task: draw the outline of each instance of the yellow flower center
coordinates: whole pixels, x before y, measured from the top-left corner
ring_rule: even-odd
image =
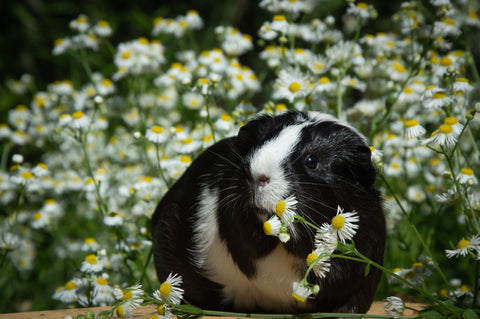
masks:
[[[107,286],[107,280],[104,278],[98,278],[96,281],[97,284],[105,286],[106,284]]]
[[[266,235],[271,235],[272,233],[272,229],[270,223],[266,222],[264,222],[263,225],[263,230]]]
[[[337,216],[335,216],[332,220],[332,227],[337,230],[339,230],[343,228],[345,224],[345,218],[343,216],[339,215]]]
[[[122,305],[121,305],[117,307],[116,312],[118,316],[118,317],[123,318],[124,316],[124,310]]]
[[[406,86],[403,90],[404,93],[411,94],[413,93],[413,89],[412,88],[407,86],[407,88]]]
[[[289,86],[289,90],[293,93],[294,93],[298,92],[301,88],[301,85],[297,82],[292,82]]]
[[[286,206],[286,205],[285,201],[282,200],[277,203],[275,207],[275,211],[276,215],[280,217],[284,214]]]
[[[419,122],[416,120],[409,120],[404,123],[405,127],[409,128],[419,125]]]
[[[25,172],[21,173],[21,177],[24,179],[29,179],[33,178],[33,174],[32,173],[27,171],[28,172]]]
[[[470,241],[463,239],[458,242],[457,247],[459,249],[463,249],[467,247],[470,243]]]
[[[122,51],[121,57],[124,59],[128,59],[132,56],[131,55],[130,51],[124,51],[123,53]]]
[[[89,264],[94,265],[98,263],[96,255],[92,254],[90,255],[88,255],[85,259]]]
[[[466,175],[473,176],[474,173],[472,169],[466,168],[462,168],[461,171],[462,174]]]
[[[104,79],[102,82],[103,85],[109,87],[113,85],[113,82],[109,79]]]
[[[192,143],[193,142],[193,138],[189,137],[185,139],[181,142],[185,145],[187,145]]]
[[[406,69],[405,68],[402,64],[398,63],[395,63],[392,65],[395,70],[400,73],[406,72],[405,71]]]
[[[281,15],[276,15],[275,17],[274,15],[273,21],[286,21],[286,20],[285,16]]]
[[[440,61],[440,64],[443,66],[450,66],[452,64],[452,60],[451,59],[447,57],[443,57]]]
[[[42,214],[40,212],[36,212],[38,213],[34,214],[33,218],[34,220],[38,220],[42,218]]]
[[[123,300],[131,299],[133,296],[131,291],[129,290],[125,291],[124,292]]]
[[[301,297],[294,293],[292,293],[292,297],[297,301],[301,302],[305,302],[305,299],[302,297]]]
[[[310,253],[307,257],[306,260],[307,264],[309,264],[316,260],[318,257],[318,255],[314,253]]]
[[[189,156],[185,155],[184,155],[180,157],[180,161],[183,163],[184,163],[188,164],[192,162],[192,160]]]
[[[151,130],[153,130],[151,131],[157,134],[159,134],[163,133],[163,128],[159,126],[155,126],[157,125],[153,126]]]
[[[456,25],[455,21],[453,19],[446,17],[441,20],[441,21],[449,25],[454,26]]]
[[[444,124],[453,125],[454,125],[458,123],[458,119],[455,117],[449,117],[444,120]]]
[[[449,134],[452,133],[453,129],[451,125],[445,124],[440,126],[438,131],[441,133],[445,134]]]
[[[468,83],[468,79],[467,78],[459,77],[458,79],[457,77],[455,81],[457,82]]]
[[[164,316],[165,314],[165,308],[163,304],[160,304],[157,308],[157,314],[161,316]]]
[[[437,92],[433,94],[432,98],[435,99],[442,99],[446,97],[446,93],[444,92]]]
[[[138,37],[138,42],[141,44],[145,45],[149,44],[149,40],[148,39],[144,37],[140,37],[139,39]]]
[[[77,285],[76,284],[75,282],[71,281],[70,281],[66,283],[65,286],[65,290],[71,290],[75,289]]]
[[[363,2],[359,2],[357,5],[358,8],[363,10],[367,10],[368,8],[368,4],[367,4]]]
[[[468,285],[462,285],[460,289],[462,292],[470,292],[472,291],[472,287]]]
[[[72,118],[77,119],[77,120],[83,117],[84,116],[83,112],[79,111],[76,112],[75,111],[72,115]]]
[[[98,21],[97,25],[100,27],[105,28],[109,27],[109,23],[108,22],[104,20],[99,20],[101,21]]]
[[[166,282],[165,282],[161,284],[159,291],[161,295],[161,296],[165,297],[165,298],[169,296],[171,291],[171,287],[170,283]]]
[[[322,77],[319,79],[319,83],[323,84],[327,84],[331,82],[330,81],[328,77]]]
[[[231,116],[230,116],[227,114],[223,114],[221,117],[222,120],[227,122],[231,122],[232,120]]]
[[[87,238],[83,241],[87,244],[92,244],[96,243],[96,240],[94,238],[90,237],[88,238]]]

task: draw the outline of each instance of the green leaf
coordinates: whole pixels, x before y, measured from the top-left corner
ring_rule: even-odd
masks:
[[[444,317],[441,313],[432,310],[432,311],[423,312],[421,313],[421,317],[427,319],[440,319]]]
[[[468,319],[478,319],[479,317],[477,313],[472,309],[467,309],[463,314],[463,318]]]
[[[185,305],[180,305],[173,311],[172,312],[177,315],[182,314],[188,314],[196,316],[202,316],[204,315],[204,311],[200,308],[189,304],[183,304]]]
[[[368,263],[367,263],[364,270],[364,275],[367,276],[368,276],[368,275],[370,271],[370,266],[372,266]]]

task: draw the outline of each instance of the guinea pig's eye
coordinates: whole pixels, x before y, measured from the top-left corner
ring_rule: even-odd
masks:
[[[306,160],[305,162],[305,166],[310,169],[312,169],[312,170],[317,168],[319,163],[317,157],[314,155],[309,155]]]

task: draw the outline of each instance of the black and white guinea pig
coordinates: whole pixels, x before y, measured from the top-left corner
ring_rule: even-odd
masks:
[[[285,245],[277,237],[264,235],[263,223],[274,214],[272,208],[279,201],[293,195],[297,198],[296,213],[318,226],[331,221],[340,205],[346,212],[355,210],[359,217],[359,227],[353,239],[358,250],[379,264],[383,263],[385,240],[385,224],[379,192],[374,187],[376,172],[371,160],[371,152],[363,136],[350,126],[330,116],[314,112],[291,112],[276,116],[262,116],[244,125],[236,136],[222,140],[205,150],[190,166],[159,203],[152,218],[154,262],[159,279],[164,280],[171,271],[183,276],[184,299],[201,308],[245,312],[264,312],[287,313],[320,312],[365,313],[369,309],[382,273],[374,267],[365,276],[365,264],[340,258],[332,258],[330,270],[324,279],[317,278],[312,272],[308,282],[320,285],[320,292],[303,302],[296,301],[292,296],[292,284],[302,279],[307,269],[306,256],[313,251],[315,231],[304,223],[294,223],[295,234]]]

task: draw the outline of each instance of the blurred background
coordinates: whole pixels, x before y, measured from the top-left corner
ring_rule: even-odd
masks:
[[[173,18],[192,9],[198,11],[205,23],[203,31],[194,34],[200,38],[196,39],[206,50],[215,45],[214,27],[220,25],[229,25],[237,27],[241,32],[249,34],[255,38],[259,28],[264,21],[271,19],[271,14],[258,7],[258,1],[244,0],[219,1],[215,0],[165,0],[159,1],[137,0],[133,1],[121,0],[112,1],[100,0],[81,0],[77,1],[61,0],[1,0],[0,5],[2,16],[0,23],[0,97],[0,120],[5,121],[5,111],[18,103],[5,87],[5,81],[12,78],[17,79],[24,73],[33,75],[38,89],[43,90],[47,83],[72,77],[72,60],[68,53],[57,57],[51,54],[55,39],[73,34],[69,27],[69,22],[84,13],[94,21],[102,19],[109,22],[114,31],[113,38],[113,45],[142,36],[150,37],[153,19],[157,17],[168,17]],[[400,6],[401,0],[387,1],[378,0],[373,2],[380,16],[367,27],[375,30],[389,30],[390,17]],[[330,14],[337,17],[337,23],[341,26],[342,22],[340,18],[344,11],[346,0],[326,1],[317,8],[316,14],[320,19]],[[242,61],[254,69],[259,60],[251,58],[256,52],[252,51],[242,58],[251,61]],[[107,77],[114,70],[104,70]]]

